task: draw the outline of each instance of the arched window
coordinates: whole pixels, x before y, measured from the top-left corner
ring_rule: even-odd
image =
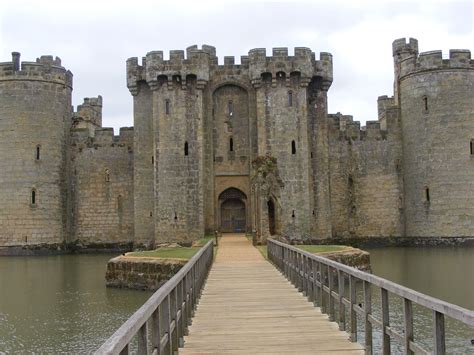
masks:
[[[234,145],[233,138],[230,138],[229,141],[229,151],[232,152],[234,151]]]
[[[165,114],[168,114],[166,115],[170,114],[170,100],[165,100]]]
[[[188,156],[189,152],[189,149],[188,142],[185,142],[184,149],[184,155],[187,156]]]
[[[36,148],[36,152],[35,157],[36,155],[36,160],[40,160],[40,150],[41,146],[39,145],[37,145]]]
[[[30,201],[32,206],[36,206],[37,202],[37,194],[36,189],[32,189],[31,192],[31,201]]]
[[[288,106],[291,107],[293,106],[293,93],[294,92],[290,91],[288,93]]]
[[[292,140],[291,145],[291,152],[294,156],[296,153],[296,144],[294,140]]]

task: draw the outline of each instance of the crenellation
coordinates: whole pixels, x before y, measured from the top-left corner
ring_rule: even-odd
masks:
[[[285,60],[288,56],[288,48],[286,47],[275,47],[277,48],[272,48],[272,56],[275,57],[283,57]]]
[[[235,57],[233,56],[225,56],[224,59],[224,66],[231,66],[235,65]]]
[[[471,51],[466,49],[451,49],[449,52],[449,59],[450,59],[449,63],[450,67],[469,67],[471,64]]]

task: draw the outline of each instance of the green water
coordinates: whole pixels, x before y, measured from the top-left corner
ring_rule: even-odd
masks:
[[[151,293],[138,291],[106,288],[104,275],[107,261],[114,255],[64,255],[60,256],[24,257],[0,257],[0,353],[17,351],[26,352],[56,353],[60,352],[81,353],[94,351],[139,307],[144,303]]]
[[[470,310],[474,310],[474,248],[422,247],[424,248],[392,248],[370,249],[372,272],[377,275],[420,292],[460,306]],[[460,322],[446,317],[446,338],[447,354],[474,354],[474,345],[470,344],[474,336],[474,329],[467,326]],[[414,305],[414,332],[415,340],[427,349],[432,350],[433,339],[432,334],[432,312],[423,307]],[[393,328],[403,334],[403,300],[398,297],[390,296],[390,321]],[[375,313],[380,313],[380,295],[375,288],[372,293]],[[373,332],[378,333],[374,338],[375,353],[380,347],[380,330],[376,329]],[[403,347],[393,341],[392,354],[403,353]],[[363,339],[362,333],[360,339]]]

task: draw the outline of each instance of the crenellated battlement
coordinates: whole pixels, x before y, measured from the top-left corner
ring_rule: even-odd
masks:
[[[93,131],[93,135],[91,137],[91,131],[86,128],[75,128],[71,130],[71,142],[73,146],[84,147],[95,147],[93,148],[115,146],[121,147],[126,146],[133,147],[134,127],[121,127],[118,135],[114,135],[114,132],[113,128],[98,128]]]
[[[333,75],[332,54],[325,52],[321,52],[318,61],[314,53],[309,48],[303,47],[294,47],[294,56],[288,56],[288,47],[272,48],[272,56],[266,57],[266,49],[262,48],[253,49],[249,51],[249,76],[254,82],[258,82],[263,74],[268,75],[270,73],[273,79],[282,73],[288,78],[293,73],[298,72],[302,78],[311,78],[314,76],[321,76],[328,84],[332,83]]]
[[[418,45],[416,40],[410,39],[410,43],[406,43],[404,39],[401,39],[394,41],[393,46],[394,56],[397,55],[397,60],[399,64],[399,79],[411,74],[433,70],[453,70],[466,69],[470,70],[474,69],[474,62],[471,58],[471,54],[470,50],[464,49],[451,49],[449,52],[449,59],[443,59],[443,54],[441,50],[437,50],[424,52],[418,54]]]
[[[140,65],[137,57],[129,58],[127,62],[127,85],[133,96],[138,93],[138,82],[145,81],[149,84],[152,90],[166,85],[170,88],[176,87],[186,88],[189,83],[196,83],[198,88],[202,88],[210,79],[214,70],[235,70],[242,74],[247,73],[253,83],[258,83],[261,79],[262,74],[270,74],[275,78],[283,73],[288,79],[292,73],[297,73],[308,82],[314,76],[320,76],[328,83],[332,83],[332,54],[324,52],[320,53],[319,60],[316,60],[315,53],[308,48],[302,47],[295,47],[293,56],[289,56],[287,47],[273,48],[271,56],[267,57],[265,48],[250,49],[248,56],[241,56],[239,64],[235,64],[235,56],[224,56],[223,65],[219,65],[215,47],[204,45],[200,50],[196,44],[184,50],[170,50],[169,59],[165,61],[163,51],[151,51],[143,58]]]
[[[72,90],[72,80],[73,76],[70,71],[61,66],[61,58],[45,55],[37,58],[35,62],[20,62],[20,53],[16,52],[12,52],[12,61],[0,63],[0,81],[18,80],[41,81],[46,81],[67,86]]]
[[[73,114],[73,120],[80,121],[89,122],[96,126],[101,127],[102,125],[102,96],[99,95],[98,97],[88,98],[84,98],[83,104],[77,106],[77,110]]]
[[[341,139],[354,141],[357,140],[384,140],[387,136],[387,131],[381,128],[381,121],[367,121],[365,126],[362,128],[359,121],[354,121],[352,115],[344,115],[339,112],[335,114],[328,114],[328,122],[332,136]]]

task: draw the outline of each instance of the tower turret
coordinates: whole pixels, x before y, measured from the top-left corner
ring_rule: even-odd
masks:
[[[34,62],[24,62],[20,64],[20,53],[13,52],[11,62],[0,63],[0,150],[0,226],[0,246],[11,246],[29,244],[52,244],[65,242],[68,230],[67,205],[68,198],[67,147],[71,123],[71,107],[72,73],[61,66],[61,61],[58,57],[42,56]]]

